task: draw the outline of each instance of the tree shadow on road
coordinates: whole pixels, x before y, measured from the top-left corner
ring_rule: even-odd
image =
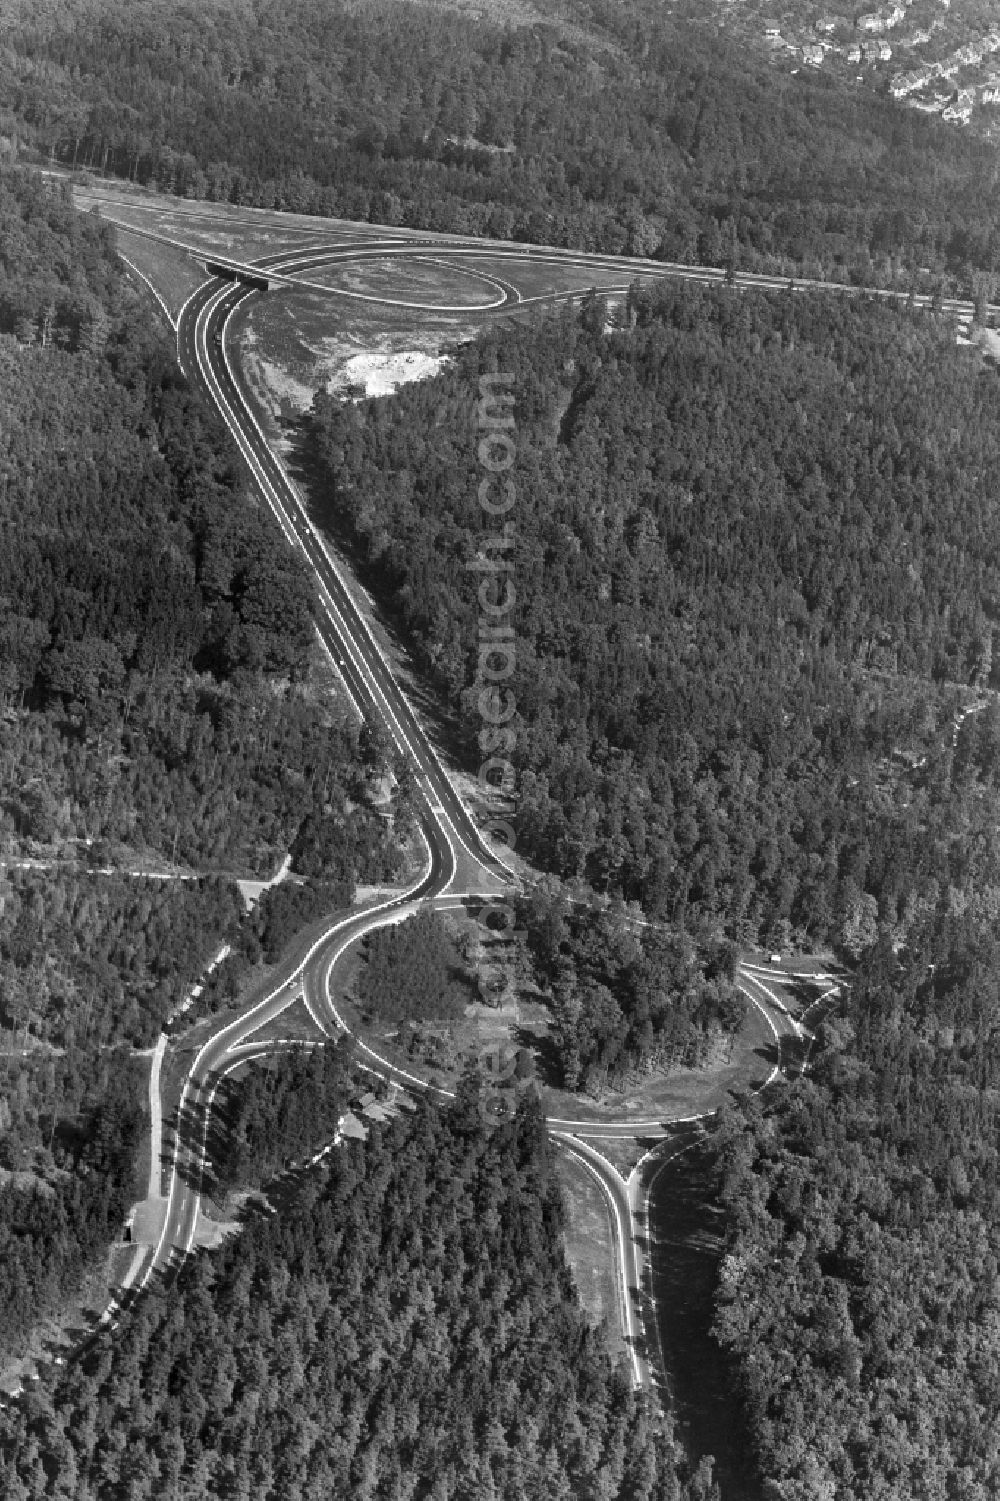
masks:
[[[711,1333],[719,1263],[724,1251],[725,1224],[722,1210],[718,1207],[710,1147],[699,1141],[658,1173],[646,1233],[652,1260],[652,1287],[668,1384],[694,1457],[708,1453],[716,1457],[716,1473],[724,1501],[762,1501],[762,1485],[750,1457],[754,1453],[730,1361]]]
[[[176,1163],[177,1174],[187,1186],[207,1197],[223,1196],[231,1182],[235,1156],[234,1133],[236,1122],[236,1089],[231,1078],[216,1073],[202,1089],[176,1113],[169,1133],[165,1131],[163,1158],[170,1168]],[[210,1108],[206,1114],[206,1100],[213,1082],[217,1086]]]

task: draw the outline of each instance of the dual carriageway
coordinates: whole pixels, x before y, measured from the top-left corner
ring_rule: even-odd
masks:
[[[173,245],[204,267],[207,279],[188,299],[175,323],[178,360],[188,379],[212,401],[232,435],[257,490],[274,515],[288,542],[308,562],[318,593],[317,632],[358,717],[381,726],[415,773],[417,822],[425,851],[424,868],[405,891],[334,918],[305,953],[285,962],[268,994],[214,1032],[198,1053],[184,1082],[179,1117],[201,1122],[201,1129],[173,1132],[165,1194],[152,1196],[159,1233],[140,1262],[134,1262],[122,1301],[177,1265],[196,1243],[211,1105],[224,1075],[277,1045],[261,1037],[263,1030],[301,997],[320,1034],[334,1038],[348,1030],[333,1001],[335,968],[348,947],[375,927],[400,920],[424,907],[501,902],[523,883],[502,849],[494,848],[466,807],[428,730],[417,715],[356,598],[358,588],[313,522],[300,491],[268,441],[227,337],[230,321],[244,302],[269,288],[297,287],[349,302],[357,297],[391,307],[490,317],[585,294],[579,290],[525,297],[515,286],[518,263],[602,273],[601,296],[625,291],[638,274],[710,283],[727,280],[725,271],[391,230],[307,235],[301,247],[249,261],[218,256],[196,245],[121,221],[121,229]],[[550,1131],[563,1149],[601,1186],[612,1224],[621,1322],[635,1386],[658,1386],[663,1378],[650,1261],[649,1203],[660,1174],[699,1138],[701,1118],[637,1120],[631,1115],[614,1122],[549,1118]],[[457,306],[418,304],[341,289],[310,280],[310,272],[388,259],[432,257],[479,279],[491,294],[489,301]],[[773,1065],[765,1085],[805,1067],[810,1036],[775,988],[776,974],[743,966],[738,979],[744,994],[765,1020],[773,1041]],[[627,1178],[601,1153],[601,1142],[619,1136],[653,1143]],[[373,1070],[412,1090],[429,1086],[358,1042],[359,1054]],[[781,291],[787,279],[738,274],[736,284]],[[955,317],[971,316],[971,304],[953,304]],[[837,990],[831,977],[822,995],[822,1003]],[[495,268],[509,260],[510,280]],[[489,259],[489,272],[474,265],[477,258]]]

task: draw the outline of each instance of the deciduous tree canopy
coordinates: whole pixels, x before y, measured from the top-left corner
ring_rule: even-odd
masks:
[[[474,1080],[466,1078],[453,1108],[443,1113],[425,1104],[383,1128],[372,1124],[367,1142],[344,1141],[279,1216],[255,1215],[242,1235],[188,1265],[169,1294],[147,1297],[121,1327],[58,1381],[34,1392],[24,1409],[0,1413],[0,1483],[10,1499],[70,1494],[197,1497],[234,1491],[260,1498],[374,1498],[545,1497],[547,1501],[708,1501],[704,1477],[691,1481],[665,1422],[632,1395],[625,1369],[610,1361],[601,1331],[592,1330],[577,1301],[561,1244],[562,1203],[538,1102],[526,1099],[512,1120],[489,1131],[483,1124]]]
[[[172,349],[122,275],[110,231],[32,173],[2,171],[0,192],[0,853],[35,855],[50,868],[13,872],[0,885],[0,1352],[17,1347],[40,1314],[56,1312],[121,1228],[131,1198],[146,1097],[145,1071],[130,1050],[148,1047],[223,940],[237,947],[208,1004],[230,999],[246,956],[275,955],[300,922],[351,901],[356,878],[385,880],[398,869],[399,850],[368,795],[369,768],[353,730],[331,712],[328,687],[314,673],[310,582],[271,521],[245,491],[227,436],[179,375]],[[253,931],[232,884],[218,877],[173,884],[106,872],[150,855],[213,869],[271,872],[290,845],[324,882],[265,902]]]
[[[748,1416],[774,1496],[857,1498],[936,1495],[990,1496],[1000,1484],[994,1436],[998,1419],[1000,1215],[997,1132],[1000,953],[995,924],[940,913],[923,924],[900,959],[884,941],[867,952],[841,1013],[823,1028],[814,1075],[766,1114],[753,1104],[728,1119],[718,1136],[720,1178],[731,1234],[719,1290],[717,1332],[737,1360]]]
[[[467,969],[441,915],[428,911],[397,925],[377,929],[364,940],[364,961],[358,979],[358,999],[365,1010],[384,1021],[458,1018],[475,996]]]
[[[69,167],[93,167],[180,195],[610,252],[750,267],[801,267],[812,273],[881,280],[920,266],[970,281],[972,269],[995,270],[999,251],[993,147],[875,95],[810,75],[790,76],[651,0],[575,5],[539,0],[501,20],[384,0],[291,0],[282,6],[209,0],[197,6],[137,0],[127,8],[74,0],[40,16],[20,0],[3,0],[0,81],[11,132]]]
[[[480,764],[479,587],[498,526],[480,507],[475,415],[481,373],[499,369],[513,376],[516,459],[507,564],[516,587],[511,759],[517,772],[517,847],[549,871],[643,903],[648,913],[697,933],[725,930],[737,941],[840,943],[855,953],[873,936],[872,903],[902,936],[920,903],[947,889],[997,884],[995,841],[986,809],[967,793],[988,762],[952,748],[960,708],[997,683],[991,644],[1000,585],[996,524],[1000,384],[995,367],[955,345],[953,329],[929,316],[846,298],[665,288],[632,292],[624,327],[605,332],[602,304],[488,332],[432,380],[383,400],[344,404],[318,394],[307,434],[324,481],[316,513],[352,540],[359,562],[410,635],[426,669],[466,726],[469,766]],[[992,737],[995,715],[962,719],[962,734]],[[937,834],[916,853],[917,829],[929,819]],[[970,819],[983,837],[956,840]]]

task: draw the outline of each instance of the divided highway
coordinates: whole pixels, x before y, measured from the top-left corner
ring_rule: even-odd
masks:
[[[319,1026],[328,1036],[346,1030],[332,999],[329,980],[337,958],[361,936],[379,925],[402,920],[426,903],[442,899],[451,904],[468,894],[489,900],[514,889],[514,873],[488,844],[457,794],[433,744],[395,678],[388,659],[356,603],[329,548],[313,524],[290,477],[268,445],[231,368],[224,346],[225,322],[250,290],[215,278],[188,300],[177,329],[178,358],[188,378],[205,392],[227,424],[260,493],[275,515],[290,545],[304,555],[317,581],[320,604],[317,630],[360,718],[383,725],[396,748],[415,770],[420,835],[426,850],[425,867],[410,887],[392,897],[336,918],[303,955],[286,963],[269,994],[219,1030],[201,1048],[183,1085],[159,1239],[134,1286],[141,1290],[156,1272],[166,1270],[190,1252],[197,1232],[209,1118],[219,1081],[247,1058],[247,1041],[301,996]],[[422,1082],[361,1045],[380,1072],[412,1087]]]
[[[409,888],[390,898],[338,917],[300,956],[282,965],[283,972],[265,997],[215,1032],[205,1043],[192,1064],[183,1087],[171,1151],[170,1176],[159,1239],[136,1285],[141,1290],[156,1272],[168,1270],[190,1252],[197,1232],[211,1109],[220,1081],[248,1058],[245,1044],[282,1013],[303,993],[309,971],[332,953],[338,955],[371,929],[412,915],[445,884],[453,869],[428,840],[428,856],[424,870]],[[405,1085],[419,1082],[378,1058],[379,1071]],[[276,1045],[261,1043],[260,1054],[274,1049]],[[329,1036],[337,1027],[326,1025],[322,1028]]]
[[[515,871],[488,842],[461,800],[428,733],[412,707],[330,547],[314,525],[292,479],[269,446],[226,346],[226,323],[254,289],[237,281],[212,277],[186,302],[177,324],[177,356],[187,377],[206,394],[223,418],[260,493],[281,526],[288,543],[305,558],[316,580],[320,607],[316,628],[360,718],[383,725],[394,745],[416,773],[417,816],[426,851],[425,867],[407,890],[336,919],[308,948],[286,960],[268,994],[219,1030],[203,1045],[185,1081],[159,1238],[135,1285],[139,1289],[188,1254],[196,1237],[210,1110],[221,1079],[249,1057],[267,1051],[267,1040],[250,1041],[300,996],[320,1030],[330,1037],[346,1030],[333,996],[334,968],[347,947],[375,926],[399,920],[428,903],[451,907],[465,898],[501,899],[517,887]],[[626,1180],[586,1138],[637,1135],[663,1138],[681,1123],[623,1118],[619,1123],[549,1119],[556,1140],[600,1183],[610,1208],[622,1318],[636,1386],[654,1384],[657,1363],[650,1350],[659,1341],[641,1225],[648,1222],[648,1195],[663,1162],[653,1149]],[[722,279],[723,271],[427,236],[390,234],[338,244],[335,239],[257,261],[248,272],[279,274],[283,282],[323,265],[406,254],[535,258],[546,263],[623,272],[623,288],[637,272],[709,281]],[[758,977],[745,974],[744,993],[769,1021],[778,1056],[768,1082],[782,1070],[784,1038],[800,1040],[798,1023]],[[492,270],[479,276],[502,294],[495,303],[460,310],[485,314],[564,296],[581,296],[580,291],[526,299]],[[412,1087],[425,1084],[358,1043],[376,1071]],[[692,1144],[693,1121],[670,1143],[670,1156]],[[739,277],[740,284],[785,288],[788,280]]]
[[[465,889],[496,894],[513,880],[513,872],[487,843],[456,792],[438,754],[393,673],[392,667],[351,593],[329,547],[313,523],[293,481],[269,445],[242,391],[224,346],[226,321],[253,290],[216,279],[199,290],[184,308],[177,331],[178,356],[184,373],[209,396],[225,421],[262,496],[277,519],[290,545],[304,556],[316,579],[321,607],[317,630],[360,717],[384,726],[396,748],[414,768],[428,839],[449,875],[436,890],[445,891],[460,873],[477,883]]]

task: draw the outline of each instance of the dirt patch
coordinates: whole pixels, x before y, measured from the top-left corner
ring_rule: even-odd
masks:
[[[231,337],[257,402],[276,418],[288,404],[298,413],[309,409],[316,391],[322,388],[336,394],[374,397],[391,394],[405,383],[430,377],[442,368],[455,344],[472,336],[475,329],[456,320],[404,315],[387,317],[388,309],[374,307],[359,314],[330,299],[307,293],[282,293],[252,302],[233,320]]]
[[[518,1054],[526,1051],[534,1060],[531,1084],[539,1089],[548,1117],[595,1127],[635,1123],[635,1135],[613,1144],[614,1161],[626,1174],[645,1150],[643,1141],[658,1125],[714,1112],[737,1090],[761,1086],[774,1064],[773,1037],[760,1011],[751,1006],[735,1039],[722,1038],[704,1065],[638,1079],[623,1091],[609,1092],[600,1100],[547,1085],[544,1079],[551,1051],[549,1010],[540,996],[524,981],[517,943],[499,945],[485,923],[469,916],[457,920],[469,946],[470,963],[479,978],[482,992],[502,1004],[472,1003],[461,1018],[441,1023],[421,1023],[415,1036],[399,1026],[364,1022],[355,998],[355,980],[360,958],[357,944],[339,961],[333,980],[332,996],[348,1027],[391,1063],[445,1089],[452,1090],[466,1065],[476,1063],[497,1109],[516,1100],[517,1091],[527,1083],[513,1074]]]
[[[240,343],[239,355],[241,367],[255,398],[262,407],[280,415],[285,403],[290,403],[298,412],[305,412],[310,408],[315,394],[321,383],[307,383],[292,373],[293,369],[301,369],[301,362],[283,364],[267,358],[253,329],[247,329]]]
[[[326,381],[326,388],[333,393],[357,393],[369,398],[394,394],[401,385],[435,375],[446,362],[444,356],[429,354],[419,350],[406,350],[398,352],[368,352],[351,356],[338,366]]]
[[[305,243],[328,241],[338,244],[371,237],[375,227],[354,222],[194,200],[181,200],[148,191],[135,185],[117,184],[73,185],[74,204],[82,213],[94,208],[107,219],[179,241],[196,249],[227,253],[238,259],[252,260],[264,255],[298,251]]]
[[[1000,361],[1000,331],[980,327],[975,329],[973,342],[979,345],[985,353],[995,360]]]

